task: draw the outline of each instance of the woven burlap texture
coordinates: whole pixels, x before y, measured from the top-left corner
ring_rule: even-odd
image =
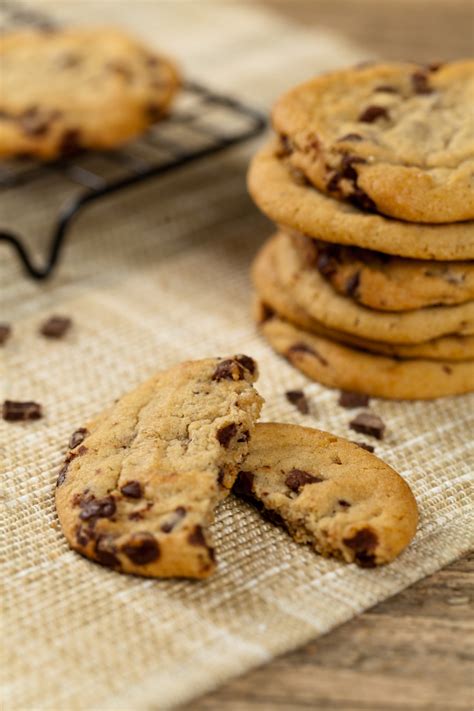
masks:
[[[219,563],[217,575],[205,582],[144,580],[120,575],[86,561],[67,548],[54,509],[54,483],[70,432],[113,400],[157,370],[188,358],[244,352],[259,360],[261,375],[258,387],[265,398],[264,419],[305,424],[353,438],[347,424],[352,414],[337,405],[337,393],[309,382],[272,352],[257,334],[249,315],[251,291],[248,274],[251,258],[271,228],[246,197],[244,175],[253,144],[90,208],[76,223],[58,275],[43,285],[26,279],[7,248],[0,244],[1,319],[11,322],[15,333],[2,352],[2,398],[35,399],[44,405],[45,419],[29,424],[2,423],[2,541],[4,710],[161,709],[176,706],[244,671],[325,632],[463,554],[472,542],[472,521],[469,517],[469,431],[473,432],[473,399],[465,396],[426,403],[373,402],[373,409],[387,422],[387,435],[375,451],[410,482],[420,507],[421,519],[415,542],[395,563],[380,570],[363,570],[318,557],[263,520],[250,507],[231,498],[218,509],[214,532]],[[193,75],[266,106],[288,85],[316,71],[362,58],[335,37],[298,30],[247,3],[102,3],[46,2],[60,19],[119,20],[179,56]],[[32,188],[20,195],[2,195],[2,224],[19,226],[37,236],[38,258],[51,207],[61,196],[56,188]],[[52,342],[36,335],[40,320],[54,312],[72,316],[75,327],[63,341]],[[303,387],[311,402],[311,416],[302,416],[285,400],[285,390]]]

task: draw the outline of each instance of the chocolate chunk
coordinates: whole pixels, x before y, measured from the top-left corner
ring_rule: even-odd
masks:
[[[339,184],[342,177],[340,172],[336,172],[331,175],[331,176],[326,184],[326,187],[329,192],[334,192],[338,191],[339,187]]]
[[[122,550],[132,562],[138,565],[145,565],[158,559],[160,555],[160,551],[159,546],[153,535],[147,532],[139,532],[141,533],[132,534],[127,543],[122,546]]]
[[[376,204],[362,189],[357,186],[352,194],[347,197],[348,201],[356,207],[364,211],[369,212],[377,212],[377,208]]]
[[[58,474],[58,476],[56,484],[57,487],[61,486],[64,482],[65,481],[68,467],[68,463],[67,463],[63,465]]]
[[[340,398],[339,396],[338,404],[343,407],[349,409],[361,407],[366,407],[369,403],[369,396],[365,394],[349,391],[341,391]]]
[[[230,442],[237,432],[237,426],[235,423],[231,423],[222,427],[217,431],[216,436],[220,444],[226,449],[229,447]]]
[[[350,440],[352,443],[369,452],[373,453],[375,449],[374,446],[367,443]]]
[[[311,355],[315,357],[322,365],[327,366],[329,362],[322,356],[313,348],[309,346],[304,343],[296,343],[289,348],[287,352],[288,357],[295,353],[306,353]]]
[[[285,483],[288,488],[295,492],[299,492],[300,489],[307,484],[315,483],[319,483],[325,480],[319,476],[315,476],[304,471],[296,468],[290,471],[285,480]]]
[[[176,526],[186,515],[186,510],[184,506],[180,506],[175,509],[170,519],[161,525],[161,531],[168,533],[172,531]]]
[[[81,524],[76,527],[76,539],[79,545],[83,546],[87,546],[90,540],[93,539],[94,535],[92,529],[86,528]]]
[[[285,393],[287,400],[297,408],[301,414],[309,414],[309,404],[307,398],[302,390],[292,390]]]
[[[452,367],[449,366],[444,364],[442,367],[443,371],[447,374],[452,374]]]
[[[361,529],[351,537],[343,539],[343,543],[356,552],[355,558],[357,563],[362,567],[375,567],[375,556],[372,554],[378,543],[378,539],[375,533],[369,528]]]
[[[379,416],[371,413],[359,413],[349,424],[350,428],[358,432],[372,436],[380,440],[383,439],[384,429],[385,431],[385,425]]]
[[[255,476],[252,472],[246,471],[239,471],[238,475],[232,489],[235,494],[246,497],[253,498],[253,484]]]
[[[0,323],[0,345],[3,345],[7,341],[11,334],[11,328],[9,324],[5,323]]]
[[[333,275],[336,271],[338,262],[332,250],[328,249],[320,249],[316,264],[319,272],[324,276],[329,276]]]
[[[344,508],[348,508],[352,505],[350,503],[345,500],[341,499],[339,499],[338,502],[339,505]]]
[[[83,442],[87,435],[89,434],[87,428],[80,428],[74,432],[71,436],[68,445],[70,449],[73,449]]]
[[[68,331],[72,324],[72,320],[70,318],[61,316],[52,316],[40,326],[40,332],[41,334],[49,338],[60,338]]]
[[[116,547],[111,536],[103,535],[99,535],[96,539],[94,550],[96,558],[101,564],[108,567],[115,568],[120,566],[120,561],[116,555]]]
[[[356,164],[364,164],[367,162],[364,158],[347,154],[343,154],[340,165],[340,171],[341,177],[345,178],[354,182],[355,183],[358,177],[357,171],[352,167]]]
[[[102,518],[110,518],[116,513],[116,506],[114,498],[111,496],[107,496],[97,500],[93,495],[82,500],[80,504],[81,510],[79,517],[83,520],[88,520]]]
[[[399,92],[398,88],[394,86],[390,85],[379,85],[375,87],[374,91],[378,92],[389,93],[398,94]]]
[[[429,86],[428,79],[428,75],[423,71],[416,71],[411,77],[412,87],[416,94],[429,94],[433,93],[433,88]]]
[[[347,296],[354,296],[356,293],[359,286],[360,280],[360,271],[356,271],[348,278],[344,286],[344,291]]]
[[[59,146],[59,152],[62,157],[67,158],[76,155],[81,150],[80,139],[80,131],[77,129],[69,129],[64,132]]]
[[[123,485],[120,489],[121,493],[125,496],[131,498],[138,499],[142,497],[142,486],[138,481],[132,480]]]
[[[220,362],[217,366],[211,380],[219,381],[225,379],[236,381],[244,379],[244,366],[239,363],[236,359],[228,359]]]
[[[198,524],[189,534],[187,538],[188,542],[192,545],[197,546],[202,546],[207,547],[207,543],[203,533],[202,527]]]
[[[360,114],[357,120],[360,122],[371,123],[375,122],[377,119],[382,118],[388,119],[389,115],[388,111],[385,107],[381,106],[374,105],[370,105]]]
[[[2,416],[5,421],[27,421],[40,419],[42,416],[42,408],[40,404],[32,401],[26,401],[22,402],[18,401],[5,400],[2,409]]]
[[[363,140],[363,138],[360,134],[354,133],[348,133],[338,139],[338,141],[342,142],[343,141],[350,141],[357,142]]]
[[[236,356],[236,361],[237,361],[247,370],[253,375],[255,373],[256,369],[256,364],[254,360],[250,357],[245,355],[240,355]]]

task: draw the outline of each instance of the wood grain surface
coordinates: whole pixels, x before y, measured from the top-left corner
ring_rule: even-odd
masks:
[[[230,682],[216,691],[185,707],[186,711],[259,711],[312,709],[318,711],[472,711],[474,704],[473,664],[474,658],[474,553],[375,607],[359,617],[299,650],[279,658],[267,665]],[[474,1],[464,0],[261,0],[263,4],[293,21],[308,26],[325,27],[346,37],[367,51],[368,56],[425,61],[451,59],[474,54]]]

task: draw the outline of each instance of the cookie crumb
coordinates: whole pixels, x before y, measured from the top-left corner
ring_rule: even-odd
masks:
[[[351,391],[341,391],[340,398],[339,396],[338,404],[342,407],[349,409],[368,406],[370,399],[368,395]]]
[[[291,391],[286,391],[285,395],[288,401],[296,407],[300,413],[304,415],[309,414],[310,409],[308,401],[303,391],[301,390],[289,390]]]
[[[380,440],[383,439],[385,425],[380,417],[372,413],[367,413],[363,412],[356,416],[349,424],[350,428],[360,433],[372,436]]]
[[[70,328],[72,325],[72,319],[63,316],[53,315],[43,323],[40,328],[40,333],[47,338],[62,338]]]
[[[5,400],[2,407],[2,416],[5,421],[28,421],[40,419],[43,415],[42,410],[42,406],[38,403],[31,401],[26,401],[22,402],[18,401]]]

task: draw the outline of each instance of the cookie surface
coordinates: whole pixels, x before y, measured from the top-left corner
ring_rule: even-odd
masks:
[[[310,378],[326,386],[388,399],[416,400],[431,399],[451,395],[458,395],[474,391],[474,360],[456,361],[439,361],[423,359],[402,359],[373,354],[308,332],[289,323],[276,316],[272,316],[260,324],[261,333],[277,353],[288,359],[290,363]]]
[[[256,260],[265,260],[274,257],[279,280],[298,305],[302,307],[308,314],[328,327],[369,339],[391,343],[420,343],[446,335],[474,335],[474,301],[459,305],[430,307],[408,312],[382,312],[366,308],[335,292],[317,270],[307,268],[307,264],[296,251],[287,248],[291,238],[281,231],[266,244]]]
[[[474,133],[472,123],[472,106],[474,102],[474,60],[464,60],[430,68],[414,64],[393,63],[351,68],[317,77],[291,90],[277,102],[273,112],[274,127],[284,138],[291,163],[303,172],[318,189],[339,199],[345,199],[363,209],[414,222],[443,223],[474,219]]]
[[[474,262],[448,262],[413,260],[398,258],[378,252],[340,245],[320,242],[294,231],[286,245],[286,250],[296,250],[301,256],[301,261],[305,261],[309,270],[317,269],[338,293],[349,297],[364,306],[383,311],[406,311],[436,305],[451,305],[463,303],[474,299]]]
[[[287,158],[282,153],[278,141],[274,140],[259,151],[252,160],[248,176],[248,186],[252,197],[259,208],[273,221],[323,241],[346,245],[352,245],[408,258],[449,261],[474,259],[474,221],[445,225],[426,225],[392,220],[381,215],[364,212],[349,204],[327,196],[303,180],[300,174],[292,170]]]
[[[11,157],[22,155],[50,159],[73,153],[80,149],[111,149],[140,134],[165,113],[179,85],[178,73],[169,60],[144,47],[134,39],[115,28],[96,29],[69,29],[54,31],[31,30],[9,33],[0,37],[0,61],[2,68],[2,80],[0,90],[0,157]]]
[[[256,363],[247,356],[233,356],[227,359],[217,358],[187,362],[160,373],[120,399],[109,409],[72,435],[69,453],[58,477],[56,492],[56,507],[63,530],[70,546],[83,555],[118,571],[151,577],[183,576],[200,578],[210,575],[216,566],[208,528],[218,502],[227,494],[235,479],[237,467],[248,451],[248,443],[263,402],[252,386],[257,376]]]
[[[415,535],[418,519],[417,505],[409,486],[394,470],[375,456],[353,443],[325,432],[296,425],[270,423],[256,425],[248,456],[234,486],[234,492],[262,510],[264,515],[287,528],[290,534],[297,542],[313,546],[318,553],[358,564],[363,567],[371,567],[390,562],[406,548]]]

